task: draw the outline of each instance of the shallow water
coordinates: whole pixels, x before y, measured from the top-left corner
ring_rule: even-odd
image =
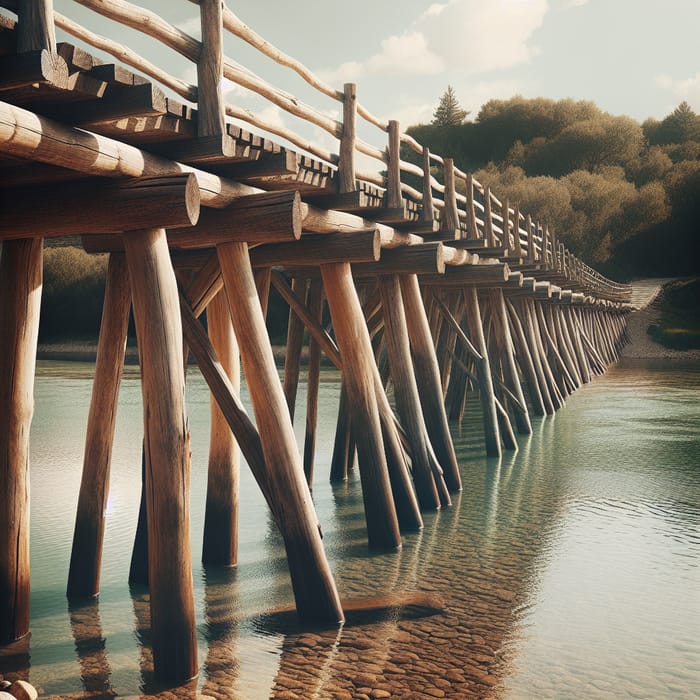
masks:
[[[535,419],[533,436],[520,439],[520,451],[497,460],[485,458],[476,401],[472,401],[464,423],[452,427],[465,486],[452,507],[425,516],[425,530],[405,536],[402,552],[376,555],[367,550],[357,474],[346,484],[332,489],[327,481],[339,388],[335,372],[323,376],[314,497],[331,565],[343,598],[396,593],[396,604],[372,616],[352,615],[343,629],[300,631],[285,617],[262,613],[293,604],[281,541],[247,467],[242,472],[239,567],[203,570],[200,561],[208,438],[208,390],[197,372],[188,376],[188,405],[193,457],[192,503],[195,600],[199,637],[200,677],[186,686],[166,691],[153,684],[148,636],[147,592],[129,588],[126,581],[138,509],[142,420],[138,375],[129,369],[123,381],[113,461],[100,600],[69,610],[65,591],[93,366],[74,363],[39,363],[31,451],[31,550],[32,584],[31,638],[1,652],[0,673],[24,675],[47,697],[105,697],[157,693],[163,697],[194,697],[197,692],[229,699],[306,698],[697,698],[700,690],[700,366],[628,361],[576,393],[555,417]],[[410,591],[425,593],[411,605],[398,605]],[[303,386],[296,413],[303,419]]]

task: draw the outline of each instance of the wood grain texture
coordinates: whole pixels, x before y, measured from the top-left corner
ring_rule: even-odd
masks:
[[[33,394],[42,282],[42,238],[6,242],[0,254],[0,494],[3,505],[0,509],[0,643],[5,644],[25,636],[29,631],[30,564],[29,557],[29,436],[34,404]]]
[[[182,333],[177,285],[170,261],[165,231],[160,228],[125,233],[124,243],[130,278],[134,318],[137,331],[144,411],[144,447],[145,451],[151,628],[155,675],[159,678],[180,681],[191,678],[197,673],[197,651],[194,612],[189,507],[190,461],[189,431],[185,414]]]
[[[86,441],[68,578],[67,593],[70,600],[95,596],[99,593],[102,553],[109,484],[110,467],[119,392],[124,362],[131,297],[126,261],[123,253],[112,253],[108,267],[105,294],[86,435]]]

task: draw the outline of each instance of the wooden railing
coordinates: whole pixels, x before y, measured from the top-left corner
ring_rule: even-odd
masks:
[[[228,116],[282,139],[336,169],[339,194],[355,192],[364,183],[382,189],[386,209],[401,209],[406,197],[421,206],[420,231],[460,247],[478,241],[497,258],[499,251],[522,260],[526,266],[551,271],[555,277],[593,295],[626,301],[630,289],[605,278],[567,249],[548,226],[539,223],[506,200],[502,201],[484,185],[454,165],[453,159],[435,154],[400,129],[398,121],[382,122],[357,100],[357,86],[347,83],[341,91],[327,84],[296,59],[277,49],[245,24],[220,0],[191,0],[200,7],[202,34],[201,42],[150,11],[124,0],[77,0],[73,1],[111,20],[144,33],[197,65],[197,86],[185,82],[121,44],[86,29],[68,17],[52,10],[52,3],[42,0],[0,0],[0,5],[18,13],[20,24],[23,13],[43,14],[45,22],[102,51],[145,74],[180,97],[198,106],[198,135],[203,138],[225,138],[225,121]],[[342,105],[343,121],[330,118],[324,110],[308,105],[258,76],[224,54],[224,34],[236,36],[276,63],[296,73],[317,93]],[[221,88],[222,77],[258,95],[300,121],[304,127],[317,126],[338,140],[338,153],[329,151],[288,127],[266,121],[259,114],[224,101]],[[357,117],[384,134],[383,146],[370,145],[357,136]],[[376,160],[383,174],[357,170],[357,154]],[[402,147],[421,157],[421,166],[402,159]],[[404,174],[423,183],[420,191],[405,181]]]

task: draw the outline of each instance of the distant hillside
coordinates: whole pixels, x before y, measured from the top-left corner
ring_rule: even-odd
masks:
[[[603,113],[594,103],[570,100],[528,99],[518,96],[505,100],[492,100],[484,105],[474,121],[453,125],[420,125],[409,128],[409,133],[436,153],[454,156],[458,168],[475,173],[479,181],[490,186],[498,196],[517,203],[537,220],[554,227],[560,240],[594,266],[618,278],[641,275],[675,276],[699,273],[698,240],[700,236],[700,118],[685,102],[661,121],[650,119],[641,124],[628,117]],[[407,151],[404,158],[416,159]]]

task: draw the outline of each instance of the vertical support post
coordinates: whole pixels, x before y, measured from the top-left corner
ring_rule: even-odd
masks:
[[[464,291],[466,316],[471,338],[477,351],[484,359],[476,364],[483,414],[486,451],[489,456],[501,457],[501,447],[492,376],[479,306],[476,287],[466,287]]]
[[[535,262],[537,258],[533,230],[533,225],[532,219],[529,213],[526,218],[527,242],[527,261],[530,263]]]
[[[200,56],[197,62],[198,97],[198,133],[199,137],[214,136],[222,136],[225,132],[224,114],[225,110],[221,88],[223,73],[223,25],[221,0],[199,0],[201,25],[202,47]]]
[[[269,480],[271,501],[280,505],[275,511],[281,533],[284,539],[298,615],[304,621],[338,622],[344,619],[334,580],[323,548],[320,532],[309,489],[305,479],[300,456],[281,384],[277,372],[256,288],[247,243],[229,242],[216,247],[230,311],[260,435],[265,436],[262,446],[265,462],[269,470],[274,469],[274,477]]]
[[[440,500],[435,482],[431,471],[427,432],[420,406],[420,400],[410,353],[410,345],[405,314],[398,275],[384,275],[379,277],[379,287],[384,310],[385,332],[390,369],[398,412],[402,419],[411,448],[413,477],[420,506],[425,509],[439,509]]]
[[[18,16],[18,28],[17,49],[19,53],[45,49],[54,53],[56,52],[56,45],[53,4],[53,0],[18,0],[17,12]]]
[[[454,161],[450,158],[444,158],[444,182],[445,186],[444,201],[444,208],[442,212],[441,227],[441,231],[452,233],[457,237],[460,229],[456,195],[456,189],[454,171]]]
[[[422,204],[421,220],[425,223],[433,223],[435,216],[432,191],[430,153],[430,148],[423,146],[423,172],[422,193],[423,197]]]
[[[388,124],[388,135],[389,133],[388,148],[387,179],[386,206],[389,208],[403,208],[403,199],[401,191],[400,150],[400,133],[399,122],[395,120],[390,120]]]
[[[269,300],[272,268],[268,267],[259,268],[254,271],[254,280],[264,319],[267,315]]]
[[[444,479],[450,492],[457,492],[462,489],[461,478],[447,419],[442,393],[439,367],[428,321],[416,274],[400,275],[400,284],[405,311],[414,367],[423,414],[429,437],[438,461],[444,472]]]
[[[111,253],[109,261],[90,408],[88,418],[83,466],[71,555],[67,592],[67,596],[72,599],[96,596],[99,592],[100,575],[111,458],[119,392],[124,362],[131,298],[126,261],[123,253]]]
[[[202,561],[206,565],[236,566],[237,562],[238,546],[238,520],[240,449],[228,422],[212,394],[210,401],[211,424],[205,516],[204,523]],[[207,321],[209,336],[216,355],[236,392],[240,391],[240,361],[237,340],[234,333],[225,292],[222,288],[207,306]]]
[[[513,332],[510,337],[516,342],[518,360],[526,381],[531,404],[536,415],[541,416],[546,415],[545,406],[531,350],[524,332],[522,323],[513,305],[508,300],[507,309],[509,314],[510,324]]]
[[[513,394],[520,405],[513,405],[517,429],[520,434],[530,434],[532,430],[526,402],[523,392],[515,360],[513,341],[510,332],[506,307],[502,289],[498,288],[489,290],[489,295],[494,326],[494,331],[505,381],[508,388]]]
[[[352,192],[356,190],[355,167],[356,127],[357,103],[357,89],[355,84],[347,82],[344,86],[343,115],[343,127],[339,150],[338,175],[339,189],[340,193]]]
[[[330,472],[330,483],[337,483],[347,480],[349,470],[355,454],[355,447],[352,432],[348,392],[345,381],[342,381],[339,402],[338,414]]]
[[[189,511],[190,460],[189,435],[185,413],[182,332],[177,284],[170,260],[165,230],[155,228],[125,233],[123,237],[130,278],[134,317],[137,332],[144,411],[144,434],[152,642],[155,674],[159,678],[180,681],[191,678],[197,673],[197,651],[194,612]]]
[[[492,212],[491,195],[490,187],[486,186],[484,193],[484,210],[485,232],[485,237],[487,242],[487,246],[492,248],[497,246],[494,233]]]
[[[304,329],[303,322],[290,305],[288,320],[284,365],[284,381],[283,388],[291,420],[294,421],[295,407],[297,394]],[[301,298],[305,297],[306,280],[295,277],[291,284],[293,292]]]
[[[518,258],[522,258],[522,246],[520,236],[520,212],[519,207],[516,203],[514,210],[514,250],[515,254]]]
[[[510,206],[507,197],[502,204],[502,231],[503,229],[502,238],[503,236],[502,246],[510,251],[512,251],[514,247],[514,240],[513,243],[510,233]]]
[[[321,265],[321,273],[338,345],[343,359],[343,380],[351,409],[353,432],[362,437],[356,442],[369,542],[371,547],[398,548],[401,544],[397,514],[392,494],[382,435],[376,391],[373,352],[369,335],[348,262]]]
[[[466,180],[466,195],[467,201],[466,208],[467,218],[468,238],[471,240],[475,240],[479,239],[479,234],[476,216],[474,197],[474,180],[472,174],[468,174]]]
[[[29,548],[29,434],[33,411],[33,395],[42,283],[43,238],[4,241],[0,257],[0,420],[0,497],[3,505],[0,509],[0,645],[25,637],[29,630],[30,569]]]
[[[309,341],[309,350],[307,380],[307,401],[306,426],[303,457],[304,461],[304,472],[310,488],[312,488],[318,408],[318,400],[320,377],[321,346],[312,336]],[[309,312],[320,324],[322,320],[323,299],[322,292],[322,285],[320,279],[315,279],[310,281],[307,293],[307,305]]]

